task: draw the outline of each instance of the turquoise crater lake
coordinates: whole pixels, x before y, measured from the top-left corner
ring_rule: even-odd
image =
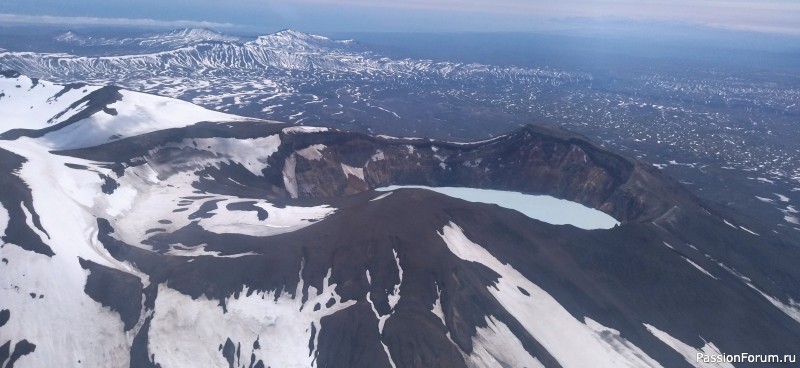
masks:
[[[510,191],[456,187],[399,186],[389,186],[375,189],[377,191],[390,192],[398,189],[409,188],[431,190],[452,197],[472,202],[494,204],[509,209],[515,210],[533,219],[556,225],[572,225],[579,228],[588,230],[599,229],[609,229],[621,223],[604,212],[571,201],[565,200],[546,195],[533,195]]]

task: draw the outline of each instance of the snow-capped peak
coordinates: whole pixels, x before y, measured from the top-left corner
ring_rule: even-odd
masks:
[[[79,42],[83,37],[71,30],[66,32],[55,37],[55,40],[62,42]]]
[[[258,37],[253,43],[263,47],[291,50],[303,50],[328,47],[347,44],[353,40],[333,40],[327,37],[318,35],[310,34],[291,29],[286,29],[274,33]]]
[[[298,39],[309,40],[330,40],[329,38],[324,36],[307,33],[292,29],[285,29],[266,36],[264,37],[281,37]]]
[[[224,41],[231,42],[239,40],[238,37],[226,35],[210,29],[204,28],[186,28],[184,29],[176,30],[164,35],[165,38],[183,39],[189,43],[193,42],[212,41]]]

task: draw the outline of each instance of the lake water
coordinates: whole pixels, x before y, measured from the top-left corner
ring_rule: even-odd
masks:
[[[405,188],[411,188],[431,190],[442,194],[472,202],[494,204],[509,209],[515,210],[531,218],[556,225],[562,225],[569,224],[584,229],[609,229],[619,224],[617,220],[605,213],[578,203],[545,195],[530,195],[517,192],[459,187],[396,186],[377,188],[376,191],[390,191]]]

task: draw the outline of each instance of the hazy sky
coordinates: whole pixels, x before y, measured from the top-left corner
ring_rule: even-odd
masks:
[[[563,27],[574,22],[564,21],[579,19],[583,23],[594,21],[633,21],[645,24],[654,22],[698,25],[800,36],[800,0],[525,0],[298,0],[241,0],[237,1],[201,0],[137,0],[133,1],[99,0],[1,0],[0,5],[0,24],[26,23],[151,25],[168,27],[203,26],[214,28],[238,28],[242,30],[266,31],[290,28],[314,32],[383,31],[533,31],[559,25]]]

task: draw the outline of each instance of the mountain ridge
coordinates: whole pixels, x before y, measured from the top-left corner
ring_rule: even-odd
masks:
[[[241,41],[240,37],[228,35],[206,28],[183,28],[164,32],[152,33],[146,36],[134,37],[99,37],[87,36],[75,31],[71,30],[58,35],[53,38],[56,41],[85,47],[139,45],[139,46],[154,47],[158,46],[165,47],[180,47],[198,43],[211,41],[232,42]]]

